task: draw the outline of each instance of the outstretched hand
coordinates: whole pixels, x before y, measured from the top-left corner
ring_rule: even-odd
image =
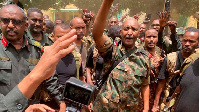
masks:
[[[170,13],[168,13],[165,11],[166,12],[162,12],[162,13],[158,15],[160,19],[159,21],[160,25],[160,28],[163,28],[168,25],[168,20],[170,16]]]
[[[34,71],[38,72],[41,71],[45,71],[43,75],[41,76],[39,77],[43,79],[44,79],[44,80],[49,78],[54,72],[57,64],[60,59],[70,53],[74,49],[74,45],[69,46],[71,43],[75,41],[77,37],[75,36],[74,36],[76,31],[75,30],[71,30],[68,34],[66,34],[58,39],[57,39],[53,45],[45,47],[43,55],[42,55],[40,60],[33,71],[36,72]]]

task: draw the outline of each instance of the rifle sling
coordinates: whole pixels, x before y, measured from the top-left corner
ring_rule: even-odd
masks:
[[[134,48],[128,52],[121,58],[117,61],[114,62],[114,63],[109,70],[105,76],[103,77],[102,84],[102,86],[107,79],[112,70],[121,62],[127,57],[129,57],[135,50],[135,48]]]

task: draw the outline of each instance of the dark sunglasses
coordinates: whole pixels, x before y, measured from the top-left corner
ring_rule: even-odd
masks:
[[[8,18],[0,17],[0,22],[2,22],[6,25],[7,25],[11,22],[9,21],[12,21],[12,24],[16,26],[20,26],[25,22],[21,20]]]

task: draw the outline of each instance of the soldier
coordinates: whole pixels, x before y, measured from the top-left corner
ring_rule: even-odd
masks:
[[[118,25],[118,19],[117,18],[113,16],[113,18],[112,16],[109,20],[108,26],[110,27],[114,25]]]
[[[138,21],[132,18],[128,19],[123,23],[123,27],[120,32],[122,40],[117,46],[113,44],[112,39],[103,34],[106,23],[106,19],[108,15],[109,10],[114,0],[104,0],[94,22],[93,33],[93,37],[95,41],[97,49],[104,60],[104,72],[109,75],[101,89],[95,100],[93,104],[95,112],[116,111],[137,111],[138,106],[140,99],[140,91],[144,102],[144,110],[142,111],[148,112],[149,108],[149,74],[150,70],[149,67],[148,56],[146,52],[143,48],[139,48],[135,47],[135,42],[138,37],[139,29],[139,25]]]
[[[151,66],[150,81],[151,81],[150,86],[150,96],[149,100],[150,110],[152,109],[154,102],[156,90],[157,84],[157,79],[159,72],[159,70],[164,58],[164,56],[162,56],[162,50],[158,47],[156,45],[158,41],[158,32],[154,29],[150,29],[146,31],[144,41],[144,46],[147,51],[151,56],[150,55]]]
[[[101,81],[102,81],[102,77],[103,63],[103,58],[99,55],[98,51],[95,47],[95,45],[93,45],[90,49],[88,53],[86,67],[87,67],[86,70],[86,75],[87,83],[91,84],[92,85],[97,85],[98,88]]]
[[[193,28],[188,28],[183,36],[182,43],[183,48],[182,49],[181,51],[173,52],[167,55],[167,57],[165,58],[160,71],[158,78],[159,79],[158,86],[156,92],[156,96],[154,101],[154,105],[157,110],[159,109],[159,104],[160,96],[163,90],[164,90],[165,95],[162,102],[163,102],[160,109],[163,110],[164,108],[163,106],[170,102],[170,98],[172,95],[176,87],[178,82],[176,81],[181,77],[178,75],[180,71],[179,71],[184,60],[188,57],[193,53],[194,53],[196,48],[198,47],[199,37],[198,29],[191,27]],[[166,107],[168,108],[167,105]]]
[[[40,9],[36,8],[29,8],[27,12],[28,19],[28,23],[29,25],[28,30],[26,35],[32,40],[35,40],[41,43],[42,46],[48,46],[52,44],[53,42],[43,31],[43,25],[44,23],[43,18],[43,14]]]
[[[116,18],[118,17],[114,17],[114,16],[110,18],[108,22],[108,29],[104,29],[104,32],[107,36],[108,30],[109,28],[110,30],[110,27],[114,25],[118,25],[119,23],[118,19]]]
[[[72,29],[76,29],[77,40],[75,42],[75,50],[71,53],[74,55],[76,62],[77,73],[76,77],[82,79],[80,80],[85,81],[85,77],[84,75],[86,70],[86,66],[87,50],[86,43],[82,40],[86,33],[86,26],[82,18],[76,17],[70,21],[70,28]]]
[[[58,18],[56,19],[54,24],[64,23],[64,21],[62,19]]]
[[[143,23],[141,24],[140,25],[139,38],[141,43],[145,42],[144,41],[144,36],[146,35],[144,35],[147,29],[146,26],[147,28],[146,24]]]
[[[176,102],[175,107],[175,112],[198,112],[199,110],[199,49],[197,49],[197,51],[184,60],[183,64],[181,68],[180,74],[181,80],[179,81],[180,83],[178,87],[179,87],[180,91],[178,91],[179,93],[179,95]]]
[[[54,27],[54,23],[49,19],[44,20],[45,22],[45,31],[43,31],[49,35],[53,32]]]
[[[41,56],[41,48],[35,47],[35,43],[33,40],[29,40],[24,34],[24,33],[28,26],[27,22],[27,18],[25,13],[22,9],[15,5],[11,4],[12,5],[7,5],[1,8],[0,13],[0,24],[3,32],[1,36],[0,47],[0,64],[1,62],[0,73],[1,74],[0,81],[1,84],[0,89],[0,111],[6,109],[4,110],[13,111],[22,111],[29,105],[27,104],[39,103],[40,98],[39,94],[39,90],[41,90],[42,89],[38,89],[32,97],[31,96],[27,97],[22,95],[23,94],[17,94],[20,93],[18,86],[16,86],[35,66],[38,62]],[[60,95],[59,88],[57,84],[57,79],[56,75],[53,75],[52,77],[45,81],[44,81],[40,87],[45,87],[50,93],[50,95],[53,95],[58,104],[62,104]],[[42,47],[41,46],[40,43],[38,46]],[[31,92],[31,90],[33,88],[29,88]]]

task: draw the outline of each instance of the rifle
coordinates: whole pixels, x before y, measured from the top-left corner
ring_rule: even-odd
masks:
[[[170,13],[170,0],[165,0],[164,10],[162,11],[167,11],[165,12]],[[168,27],[167,29],[166,27],[164,33],[165,31],[165,35],[167,35],[168,31]],[[169,22],[169,19],[168,20]]]
[[[171,112],[171,108],[174,106],[176,98],[179,92],[177,87],[179,86],[180,82],[180,80],[178,80],[177,84],[176,82],[177,85],[174,90],[173,88],[172,88],[169,83],[170,83],[175,75],[179,75],[180,74],[180,70],[176,70],[178,71],[175,71],[173,75],[170,76],[167,82],[169,82],[165,85],[167,85],[166,88],[166,90],[164,90],[165,97],[164,97],[162,102],[164,103],[161,103],[161,112]],[[179,79],[180,79],[182,78],[180,75]]]
[[[174,110],[175,102],[180,92],[180,83],[176,88],[172,95],[173,96],[171,96],[167,99],[170,101],[166,102],[166,105],[164,107],[163,112],[174,112]]]

